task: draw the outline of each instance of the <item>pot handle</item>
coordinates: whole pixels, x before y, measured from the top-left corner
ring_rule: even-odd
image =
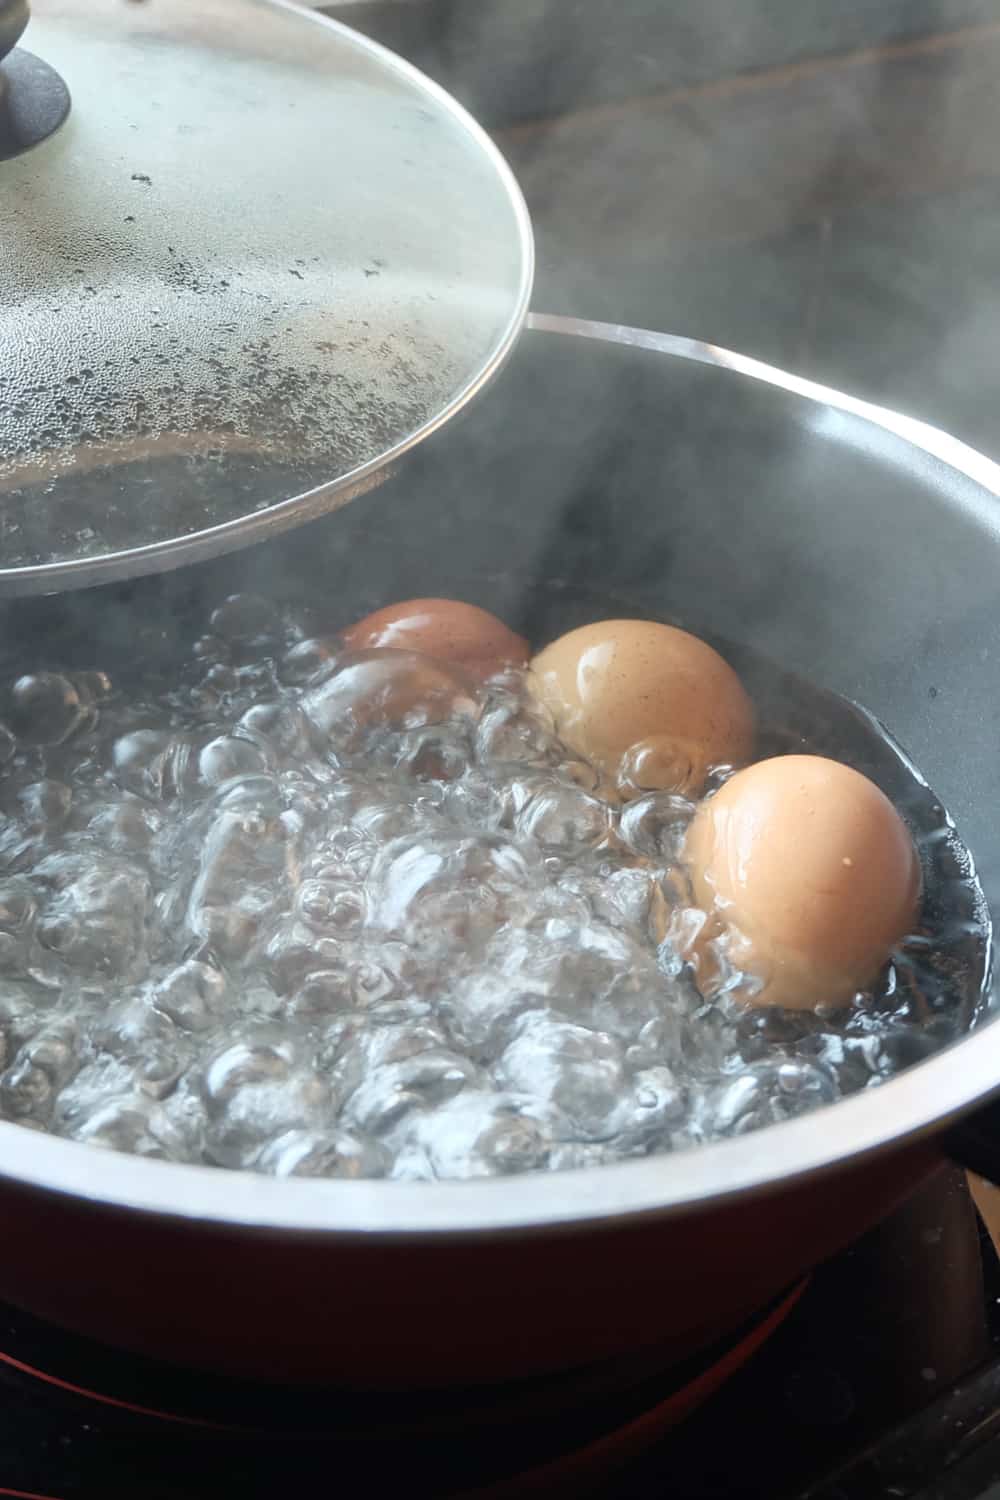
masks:
[[[947,1155],[957,1164],[1000,1188],[1000,1100],[994,1100],[951,1125],[943,1135],[942,1144]]]

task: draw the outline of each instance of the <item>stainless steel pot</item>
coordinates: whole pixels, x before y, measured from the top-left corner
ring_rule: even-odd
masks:
[[[990,897],[1000,882],[1000,468],[942,433],[723,351],[666,336],[537,316],[496,388],[362,503],[246,554],[116,589],[8,603],[0,620],[4,655],[115,662],[140,653],[170,655],[197,605],[240,587],[324,595],[334,624],[394,598],[445,592],[482,602],[537,639],[568,612],[592,616],[607,601],[755,647],[782,665],[867,705],[897,734],[956,817]],[[261,1377],[395,1387],[494,1379],[591,1361],[654,1341],[687,1352],[865,1229],[952,1150],[982,1169],[1000,1166],[1000,1133],[987,1111],[963,1129],[958,1123],[1000,1086],[1000,1028],[988,1021],[960,1043],[878,1088],[799,1120],[691,1152],[590,1170],[463,1183],[412,1184],[283,1180],[127,1158],[0,1123],[0,1297],[85,1333],[154,1355]]]

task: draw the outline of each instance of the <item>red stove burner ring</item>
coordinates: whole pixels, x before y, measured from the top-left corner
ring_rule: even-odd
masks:
[[[58,1500],[58,1497],[49,1496],[23,1490],[0,1487],[0,1497],[15,1497],[15,1500]]]
[[[13,1496],[17,1500],[57,1500],[56,1496],[41,1496],[33,1490],[4,1490],[3,1485],[0,1485],[0,1496]]]
[[[57,1410],[84,1421],[96,1437],[118,1434],[138,1441],[154,1465],[157,1449],[186,1447],[186,1435],[204,1456],[206,1440],[219,1452],[267,1463],[285,1454],[337,1447],[379,1464],[401,1463],[413,1480],[415,1493],[465,1500],[496,1500],[546,1491],[581,1492],[623,1467],[690,1414],[753,1357],[793,1310],[805,1287],[805,1281],[761,1313],[724,1344],[680,1366],[666,1367],[649,1353],[594,1369],[474,1393],[401,1393],[376,1397],[341,1392],[270,1389],[163,1367],[60,1332],[19,1313],[8,1313],[5,1342],[11,1352],[0,1352],[0,1377],[14,1387],[50,1395]],[[0,1487],[0,1495],[28,1500],[66,1500],[56,1494]],[[421,1475],[434,1475],[433,1490],[420,1489]],[[272,1402],[282,1407],[270,1422]]]
[[[509,1500],[534,1494],[571,1494],[592,1491],[597,1483],[635,1458],[691,1414],[741,1369],[779,1328],[798,1303],[808,1284],[808,1276],[753,1326],[741,1338],[694,1376],[652,1407],[600,1437],[549,1462],[494,1485],[463,1491],[454,1500]]]
[[[234,1432],[238,1429],[202,1418],[159,1410],[121,1399],[105,1393],[94,1391],[36,1368],[29,1364],[0,1351],[0,1364],[64,1393],[135,1415],[152,1418],[158,1421],[182,1424],[186,1426],[221,1432]],[[15,1491],[8,1491],[0,1487],[0,1496],[20,1493]]]
[[[625,1402],[634,1408],[642,1393],[648,1393],[653,1407],[639,1406],[644,1415],[656,1410],[672,1424],[682,1419],[745,1363],[793,1309],[808,1282],[804,1280],[727,1340],[679,1364],[664,1365],[656,1351],[539,1379],[463,1392],[380,1392],[375,1396],[338,1390],[273,1388],[166,1366],[93,1343],[14,1312],[4,1342],[15,1347],[0,1351],[0,1379],[5,1371],[39,1384],[80,1412],[93,1417],[92,1405],[104,1409],[105,1418],[138,1418],[129,1430],[148,1430],[148,1423],[163,1423],[235,1439],[315,1438],[361,1442],[391,1438],[426,1438],[525,1421],[572,1415],[594,1405]],[[372,1403],[376,1403],[380,1419],[372,1423]]]
[[[0,1487],[0,1497],[15,1497],[15,1500],[58,1500],[58,1497],[42,1495],[36,1492]]]

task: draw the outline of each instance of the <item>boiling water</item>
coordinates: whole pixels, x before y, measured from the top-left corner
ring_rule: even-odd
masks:
[[[176,674],[125,692],[102,673],[38,672],[10,683],[0,741],[4,817],[0,835],[0,1112],[6,1119],[82,1141],[164,1159],[321,1176],[463,1177],[589,1164],[682,1147],[787,1118],[874,1083],[951,1039],[971,1024],[985,981],[988,927],[974,873],[942,809],[905,761],[868,725],[906,794],[896,798],[919,840],[927,887],[924,930],[851,1009],[819,1016],[740,1008],[722,942],[714,994],[703,1000],[678,954],[682,936],[697,922],[676,857],[693,805],[676,795],[647,794],[620,810],[600,798],[595,771],[565,749],[512,671],[472,690],[443,667],[399,658],[343,658],[336,642],[262,600],[240,595],[222,604]]]

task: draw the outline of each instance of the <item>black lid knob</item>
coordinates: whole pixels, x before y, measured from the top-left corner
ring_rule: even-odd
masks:
[[[28,24],[30,13],[27,0],[0,0],[0,58],[4,57],[13,50]]]
[[[43,61],[17,46],[30,20],[29,0],[0,0],[0,161],[16,155],[47,138],[64,122],[70,106],[69,92],[59,75]]]

